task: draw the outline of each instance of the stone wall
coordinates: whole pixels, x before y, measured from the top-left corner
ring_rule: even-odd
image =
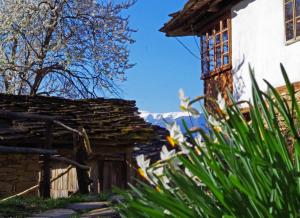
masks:
[[[1,154],[0,157],[0,198],[6,197],[23,191],[37,184],[38,184],[39,168],[39,155],[11,154]],[[30,195],[36,195],[38,191],[33,191]]]

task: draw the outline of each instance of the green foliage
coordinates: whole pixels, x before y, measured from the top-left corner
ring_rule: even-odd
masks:
[[[50,199],[44,199],[37,197],[17,197],[4,202],[0,202],[0,217],[26,217],[36,213],[51,209],[60,208],[65,208],[69,204],[74,203],[94,201],[102,201],[108,198],[108,194],[103,194],[95,196],[79,195],[75,195],[68,198]]]
[[[210,135],[200,129],[187,130],[193,144],[187,147],[187,142],[181,140],[188,152],[180,152],[149,167],[145,172],[149,183],[140,182],[135,186],[131,186],[131,191],[121,193],[126,199],[118,208],[123,217],[180,217],[185,218],[198,217],[297,217],[300,213],[300,154],[299,147],[300,139],[299,135],[300,109],[296,99],[294,90],[283,67],[281,67],[291,101],[289,105],[267,81],[269,92],[266,94],[260,90],[251,69],[253,99],[249,102],[251,122],[246,121],[235,101],[231,98],[232,106],[224,108],[222,113],[212,116],[205,110],[211,130]],[[201,134],[204,142],[200,142],[193,139],[195,133]],[[289,154],[288,148],[290,144],[286,141],[292,141],[294,146],[293,154]],[[163,174],[159,176],[153,172],[159,167],[163,169]],[[278,117],[282,120],[281,126],[288,128],[284,131],[279,126]],[[287,134],[290,140],[286,139]]]

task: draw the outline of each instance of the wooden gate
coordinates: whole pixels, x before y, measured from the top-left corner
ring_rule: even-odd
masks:
[[[78,184],[77,179],[76,168],[72,168],[69,172],[58,179],[51,184],[51,197],[54,198],[68,197],[70,194],[75,193],[78,189]],[[52,176],[50,177],[54,178],[58,176],[60,174],[66,171],[68,165],[60,163],[55,163],[57,164],[53,164],[52,171],[51,170]]]
[[[100,179],[100,188],[102,192],[110,192],[114,186],[117,187],[122,188],[122,189],[126,188],[127,175],[126,172],[126,166],[124,161],[119,161],[105,160],[103,161],[99,161],[99,166],[100,173],[99,171]],[[102,164],[103,168],[101,166]]]

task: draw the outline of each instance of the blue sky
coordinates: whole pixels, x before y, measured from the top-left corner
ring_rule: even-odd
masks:
[[[127,12],[130,16],[131,27],[139,31],[133,35],[136,42],[130,49],[132,62],[137,64],[135,67],[127,72],[127,81],[120,85],[123,91],[122,98],[136,100],[139,109],[151,112],[168,112],[179,111],[179,107],[178,92],[179,88],[183,88],[188,96],[194,97],[203,93],[202,83],[200,79],[200,61],[187,52],[188,51],[173,38],[166,37],[164,34],[158,31],[163,24],[169,19],[168,14],[176,11],[183,7],[185,0],[138,0],[138,2],[130,9]],[[194,53],[199,54],[199,49],[193,37],[181,37],[180,40],[190,48]]]

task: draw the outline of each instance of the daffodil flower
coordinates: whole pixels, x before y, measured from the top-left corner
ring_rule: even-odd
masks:
[[[144,178],[148,180],[149,180],[149,178],[147,174],[147,169],[149,168],[150,164],[150,159],[148,159],[146,160],[144,155],[140,155],[136,157],[137,164],[139,168],[138,169],[139,174]]]
[[[193,175],[188,168],[185,168],[184,171],[187,176],[191,178],[192,176],[193,178]]]
[[[222,97],[221,93],[219,93],[217,99],[217,103],[221,111],[224,113],[226,112],[226,102],[224,98]]]
[[[185,174],[195,182],[197,186],[201,186],[202,184],[199,178],[198,177],[193,175],[191,171],[187,168],[184,169]]]
[[[160,151],[160,156],[161,160],[167,160],[171,158],[171,157],[175,155],[175,151],[174,149],[170,151],[169,152],[166,146],[163,146],[162,149],[161,153]]]
[[[171,215],[171,212],[169,210],[165,209],[164,211],[164,215],[165,214],[169,216]]]
[[[204,146],[205,144],[201,135],[202,134],[197,134],[195,138],[194,139],[196,143],[200,146]]]
[[[175,141],[171,136],[167,136],[167,140],[173,148],[174,147],[176,146],[176,142]]]
[[[186,143],[182,144],[179,145],[179,146],[182,153],[183,154],[187,155],[188,153],[189,155],[190,151],[188,148],[189,147],[185,145],[190,145],[192,144]],[[189,146],[190,147],[192,146]]]
[[[167,138],[170,144],[171,144],[174,148],[176,144],[180,144],[185,142],[186,140],[180,128],[180,126],[178,126],[176,122],[172,123],[171,125],[167,125],[167,128],[170,133],[170,136]]]
[[[202,153],[199,147],[197,146],[194,147],[196,153],[198,154],[196,155],[201,155]]]
[[[190,113],[191,113],[192,116],[198,117],[199,115],[199,113],[195,108],[191,107],[190,102],[190,98],[186,97],[182,88],[181,90],[180,88],[179,92],[180,108],[182,111],[186,111]]]
[[[213,116],[209,115],[208,120],[208,122],[212,125],[213,129],[217,132],[221,132],[222,131],[221,124],[220,122],[216,120]]]
[[[200,155],[201,155],[202,151],[201,153],[201,150],[206,150],[206,146],[204,141],[201,135],[202,134],[197,134],[195,138],[194,139],[196,143],[196,146],[194,148],[197,154]]]
[[[160,179],[161,182],[166,189],[168,189],[171,187],[167,184],[169,184],[170,180],[165,176],[163,172],[164,168],[162,167],[160,167],[158,168],[154,170],[153,169],[153,173],[157,176],[156,177]]]
[[[179,93],[180,107],[181,108],[184,110],[185,110],[189,107],[189,103],[190,99],[187,97],[186,97],[184,92],[183,89],[179,89]]]

